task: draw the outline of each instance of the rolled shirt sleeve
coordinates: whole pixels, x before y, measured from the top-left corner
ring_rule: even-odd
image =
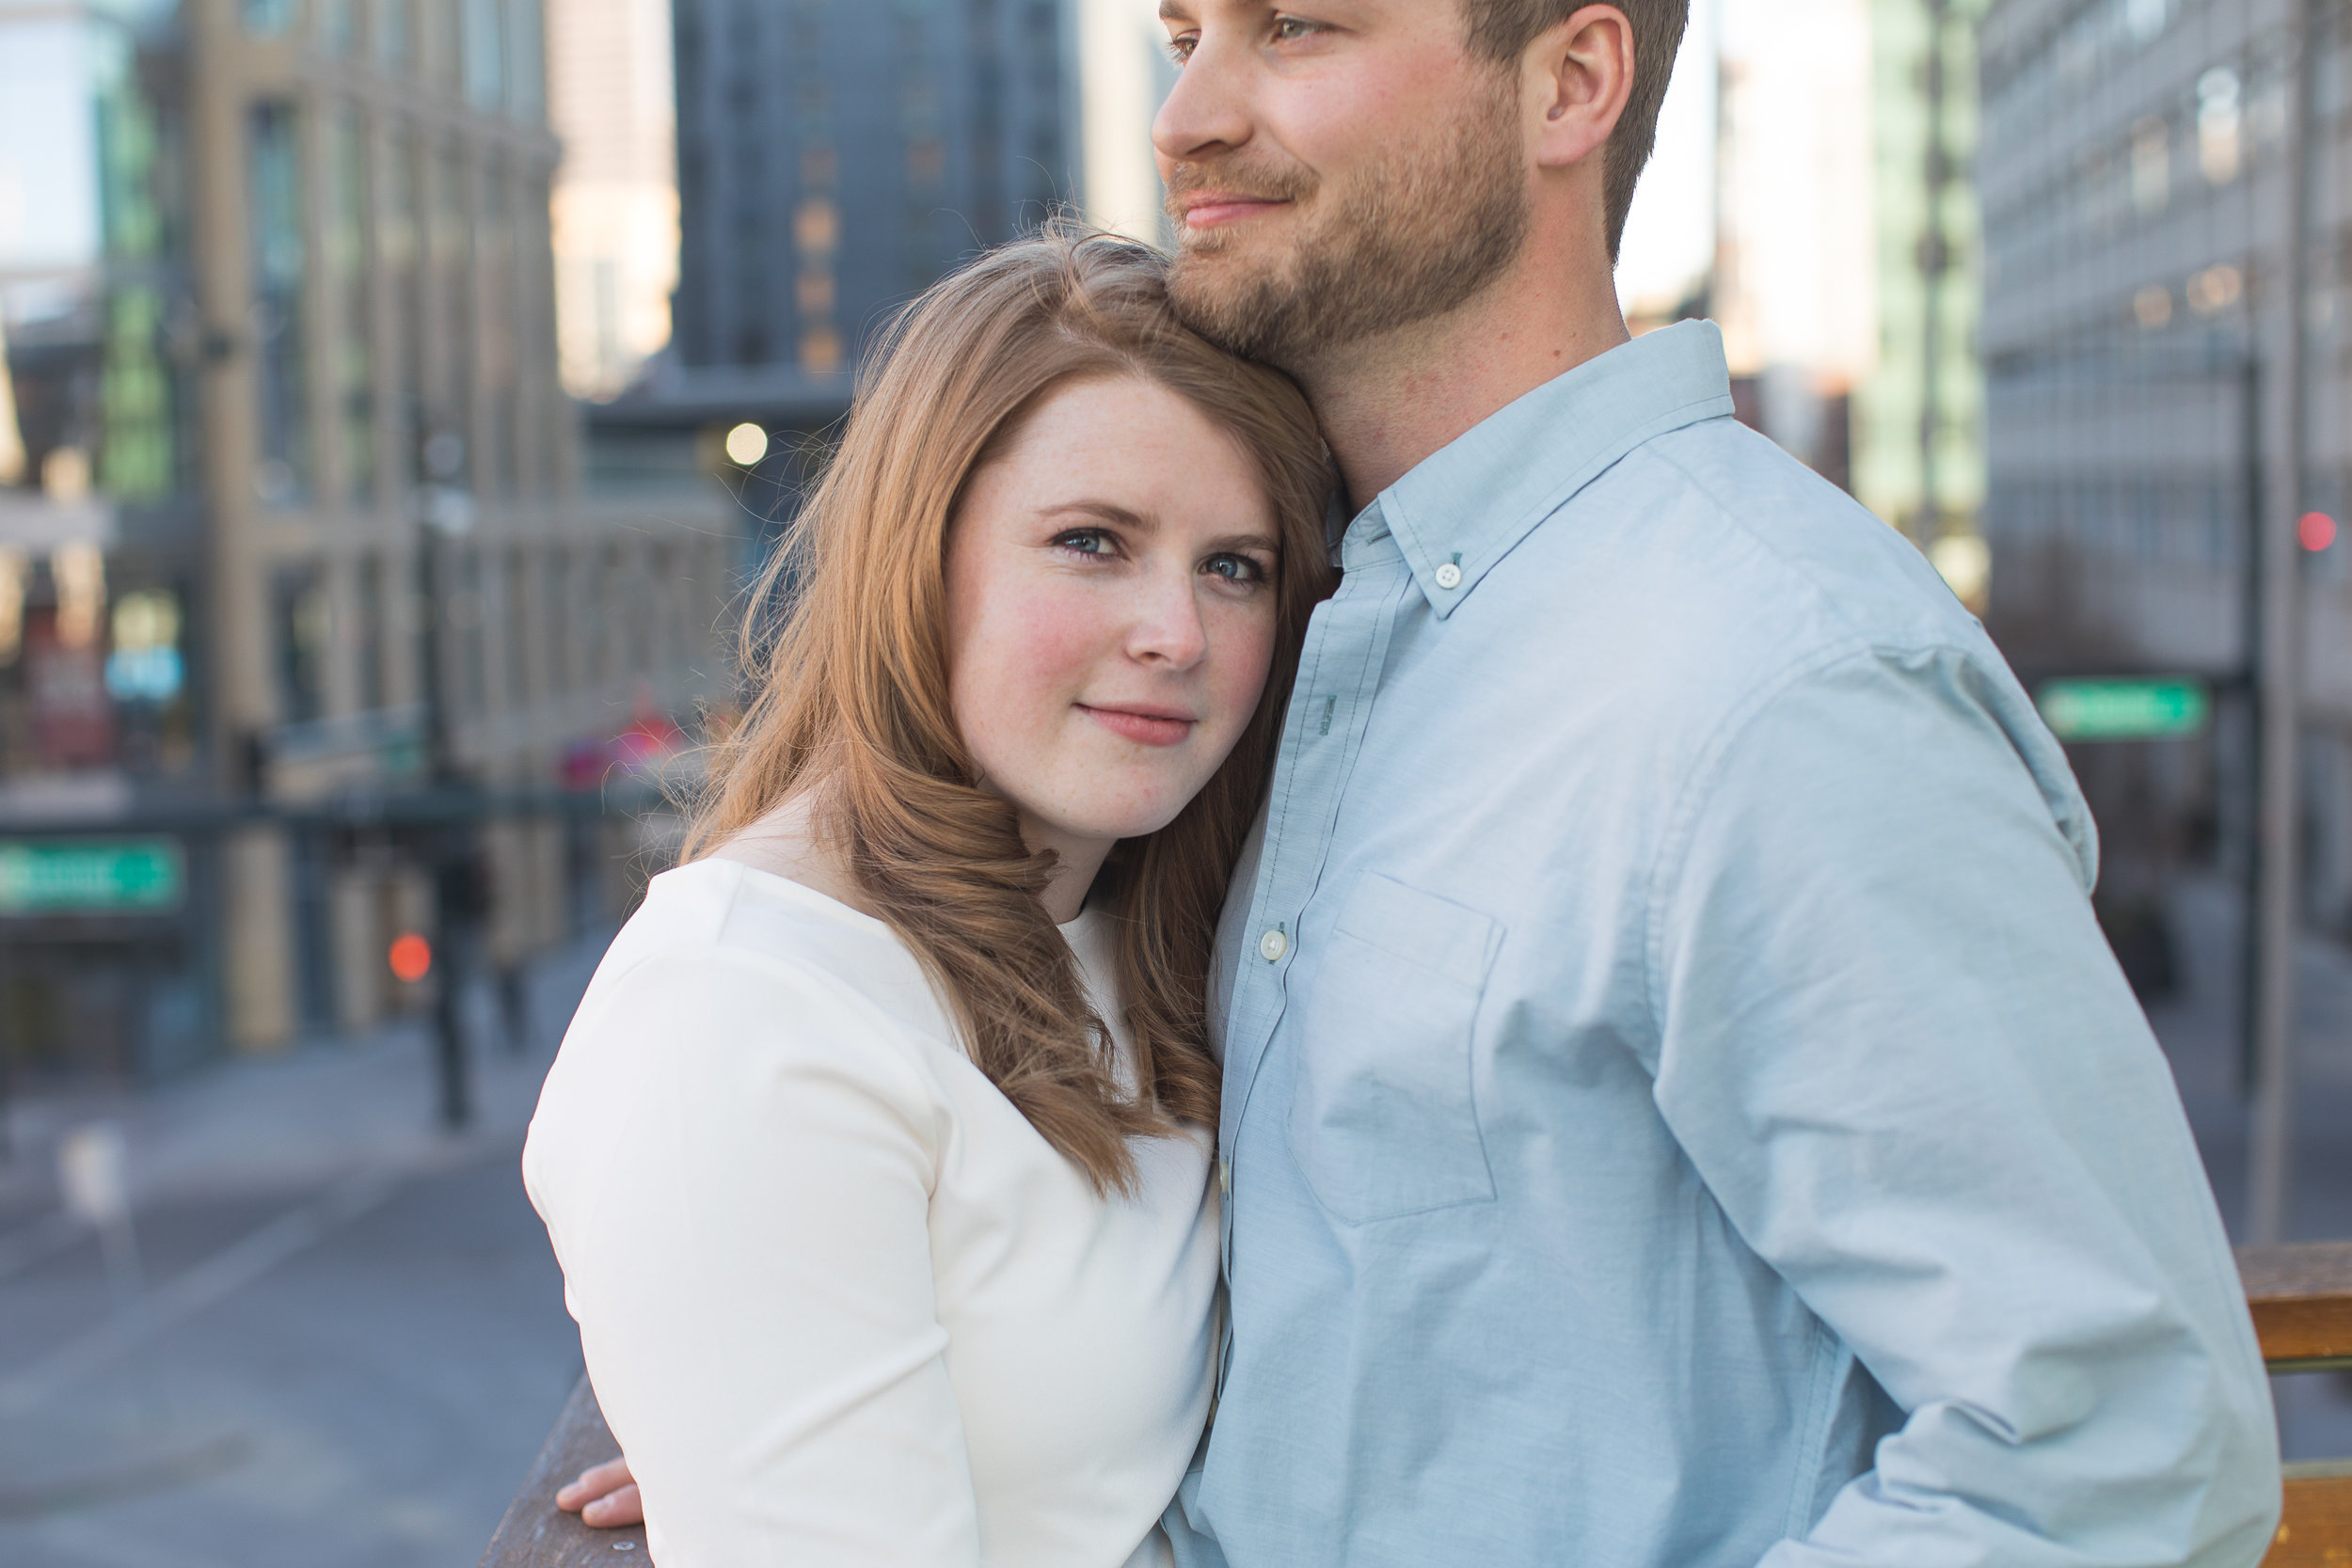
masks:
[[[2012,680],[1963,649],[1935,647],[1824,657],[1728,721],[1685,798],[1656,884],[1649,989],[1657,1022],[1656,1104],[1734,1227],[1844,1342],[1906,1416],[1808,1531],[1765,1554],[1769,1568],[2254,1564],[2266,1547],[2280,1507],[2276,1436],[2265,1378],[2236,1275],[2168,1068],[2090,913],[2090,831],[2062,757]]]
[[[891,1036],[892,1021],[818,974],[731,954],[651,957],[618,980],[594,1022],[575,1026],[534,1126],[525,1173],[558,1251],[594,1386],[642,1485],[653,1554],[663,1568],[905,1564],[912,1568],[970,1568],[981,1560],[974,1489],[935,1303],[928,1208],[947,1115]]]

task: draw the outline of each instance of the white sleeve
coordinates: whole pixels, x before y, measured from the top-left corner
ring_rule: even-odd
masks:
[[[961,1424],[944,1358],[947,1337],[937,1320],[928,1214],[936,1152],[948,1133],[945,1107],[882,1015],[818,977],[738,955],[653,957],[619,979],[572,1031],[544,1092],[525,1158],[526,1179],[557,1250],[593,1385],[643,1490],[652,1556],[661,1568],[824,1568],[834,1564],[972,1568],[979,1560],[977,1520]]]

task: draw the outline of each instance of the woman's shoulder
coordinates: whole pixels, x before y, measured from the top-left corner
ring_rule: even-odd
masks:
[[[730,861],[706,858],[660,874],[606,954],[576,1013],[563,1051],[567,1056],[652,1058],[675,1070],[688,1055],[745,1059],[743,1066],[817,1064],[834,1058],[891,1077],[929,1079],[922,1059],[936,1050],[957,1051],[954,1029],[914,954],[886,925],[798,883]]]
[[[714,856],[675,867],[652,879],[644,900],[616,937],[589,989],[592,999],[602,982],[648,978],[678,967],[735,969],[795,991],[810,986],[857,995],[914,1024],[943,1021],[937,1001],[914,953],[888,925],[799,881]]]

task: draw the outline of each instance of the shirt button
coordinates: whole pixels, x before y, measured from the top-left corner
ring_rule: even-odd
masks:
[[[1441,590],[1451,591],[1459,587],[1463,579],[1463,574],[1459,565],[1450,562],[1438,566],[1435,573],[1435,581]]]
[[[1284,955],[1289,944],[1285,933],[1279,927],[1265,931],[1259,944],[1259,949],[1263,958],[1270,962],[1278,960]]]

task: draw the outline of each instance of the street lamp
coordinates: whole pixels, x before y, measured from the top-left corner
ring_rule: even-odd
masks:
[[[437,792],[470,792],[474,784],[457,756],[453,730],[444,632],[450,594],[445,566],[448,546],[471,532],[476,518],[472,495],[462,484],[466,444],[456,433],[443,428],[424,440],[421,455],[425,483],[416,490],[420,582],[422,592],[422,670],[430,788]],[[423,842],[435,889],[436,930],[442,959],[434,1003],[440,1120],[453,1132],[467,1126],[472,1114],[461,1003],[487,896],[473,822],[459,815],[444,826],[424,830]]]

